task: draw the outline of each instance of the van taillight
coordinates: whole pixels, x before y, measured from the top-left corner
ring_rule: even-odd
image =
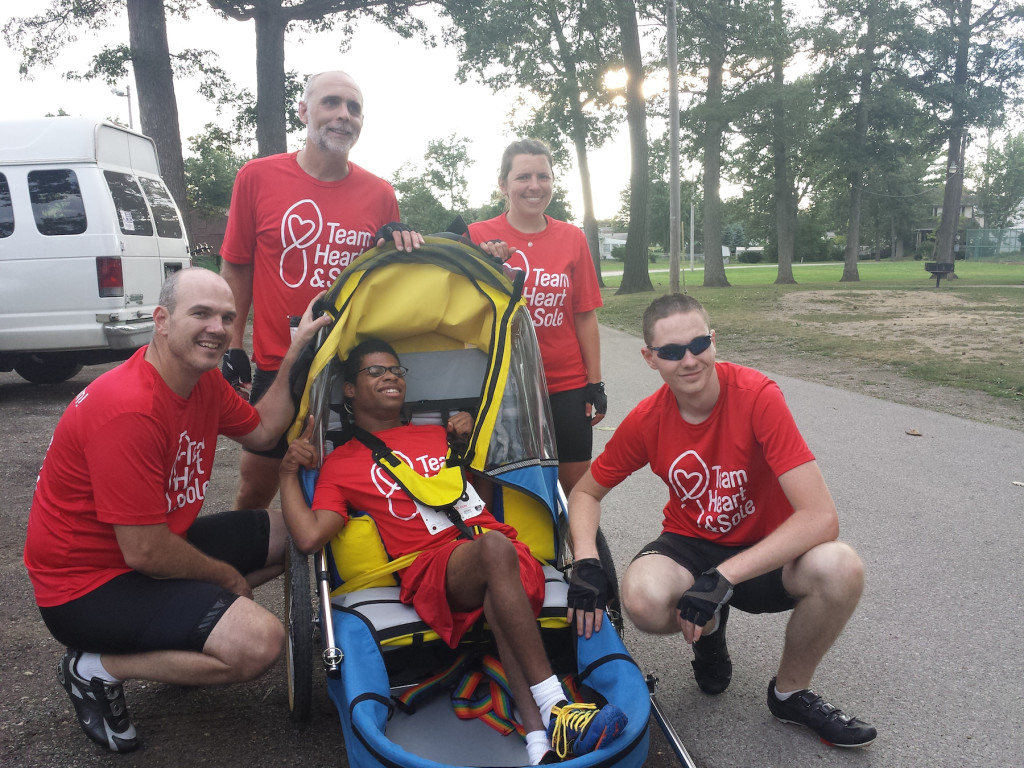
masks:
[[[117,257],[97,257],[96,264],[99,297],[119,297],[124,296],[124,289],[122,265],[121,259]]]

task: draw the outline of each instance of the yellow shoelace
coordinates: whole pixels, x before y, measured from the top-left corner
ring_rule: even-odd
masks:
[[[560,707],[556,706],[551,709],[556,718],[551,737],[552,747],[560,759],[565,759],[572,753],[571,749],[574,738],[583,732],[598,713],[598,709],[595,704],[581,703],[573,703]]]

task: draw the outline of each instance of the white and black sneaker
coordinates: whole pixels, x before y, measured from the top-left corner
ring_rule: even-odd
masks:
[[[81,653],[69,649],[62,657],[57,668],[58,680],[67,692],[75,709],[81,727],[89,738],[113,752],[123,753],[135,750],[139,745],[136,730],[128,715],[122,683],[107,683],[96,677],[87,681],[76,673],[76,665]]]

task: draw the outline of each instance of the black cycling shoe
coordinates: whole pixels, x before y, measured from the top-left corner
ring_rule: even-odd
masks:
[[[133,751],[139,746],[139,741],[127,710],[121,683],[107,683],[95,677],[88,681],[77,674],[75,665],[81,653],[69,649],[62,657],[57,668],[58,680],[67,692],[75,709],[80,725],[88,737],[111,751],[121,753]]]
[[[784,701],[780,701],[776,696],[776,679],[773,678],[768,688],[767,705],[774,716],[782,722],[803,725],[815,732],[823,742],[831,746],[849,748],[863,747],[872,743],[877,737],[877,732],[875,727],[855,717],[848,716],[810,689],[804,689],[795,693]]]
[[[727,648],[725,632],[730,607],[726,605],[720,609],[717,631],[709,635],[703,635],[693,644],[694,658],[692,665],[695,679],[701,691],[710,695],[716,695],[725,691],[731,682],[732,672],[732,662]]]

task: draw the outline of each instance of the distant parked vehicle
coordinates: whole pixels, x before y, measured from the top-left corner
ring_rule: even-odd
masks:
[[[71,117],[0,122],[0,370],[14,370],[33,383],[56,383],[74,376],[83,366],[125,359],[152,337],[152,315],[163,280],[172,272],[192,264],[179,211],[161,178],[156,147],[150,138],[109,122]]]

